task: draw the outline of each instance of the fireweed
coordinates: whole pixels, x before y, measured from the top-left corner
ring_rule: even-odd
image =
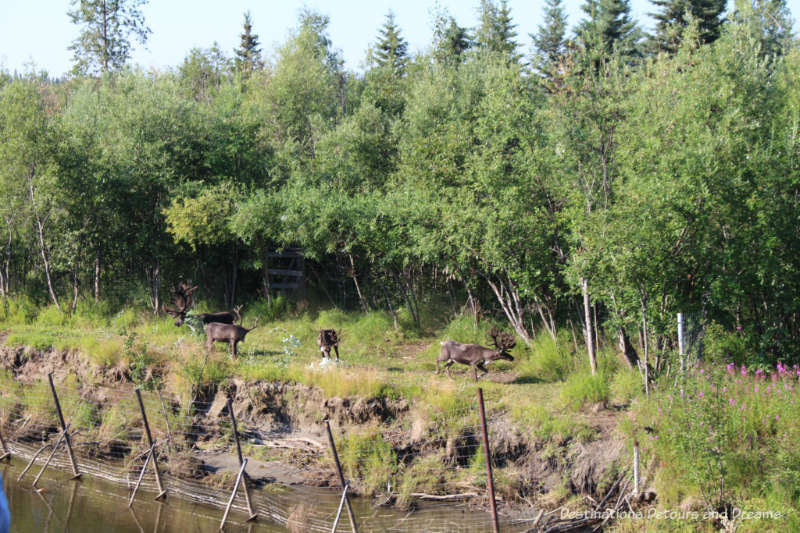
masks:
[[[789,520],[798,521],[796,510],[800,501],[800,414],[798,408],[800,381],[800,368],[779,364],[772,371],[752,370],[730,364],[725,367],[699,366],[689,371],[682,396],[678,389],[669,388],[653,397],[642,410],[640,422],[655,430],[642,438],[664,467],[670,471],[669,482],[694,488],[709,509],[724,511],[739,508],[744,510],[767,504],[789,514]],[[665,505],[681,503],[676,501]]]

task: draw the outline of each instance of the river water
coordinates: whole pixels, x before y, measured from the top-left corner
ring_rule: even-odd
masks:
[[[192,502],[174,495],[161,502],[153,501],[155,494],[150,487],[139,491],[132,508],[128,508],[129,491],[127,486],[84,474],[80,480],[70,480],[67,472],[48,470],[38,484],[38,491],[30,486],[38,470],[35,466],[19,484],[17,478],[24,467],[22,459],[12,459],[11,463],[1,463],[0,471],[12,516],[12,533],[67,532],[109,532],[211,533],[218,531],[229,492],[219,491],[216,505]],[[224,531],[262,533],[330,531],[341,495],[333,490],[296,487],[283,487],[266,490],[253,490],[253,500],[260,517],[256,522],[246,522],[246,514],[241,512],[241,493],[237,496],[238,510],[232,511]],[[485,511],[455,505],[424,505],[411,512],[404,512],[397,509],[373,507],[370,501],[354,499],[354,510],[358,520],[360,532],[491,532],[491,523]],[[342,532],[351,530],[344,511],[337,531]],[[522,524],[504,524],[503,531],[524,531]]]

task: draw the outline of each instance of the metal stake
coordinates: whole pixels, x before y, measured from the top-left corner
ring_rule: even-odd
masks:
[[[343,488],[347,486],[343,474],[342,469],[336,449],[330,426],[330,421],[326,417],[325,422],[330,447],[331,448],[340,482]],[[353,533],[358,533],[354,514],[348,497],[345,491],[344,495],[346,508],[348,513],[348,517],[350,521]]]
[[[153,464],[157,486],[159,490],[159,494],[155,499],[157,500],[165,496],[166,492],[163,487],[157,463],[157,458],[155,454],[154,445],[144,406],[138,386],[135,391],[140,408],[145,428],[149,446],[153,450],[152,454]]]
[[[70,425],[68,424],[66,429],[60,434],[54,446],[52,451],[39,473],[35,478],[32,485],[35,488],[38,482],[42,475],[49,465],[66,435]]]
[[[499,524],[497,515],[491,461],[491,455],[489,445],[482,388],[478,388],[478,393],[479,409],[481,421],[482,433],[485,456],[488,481],[488,487],[491,506],[491,513],[493,524],[493,529],[494,533],[499,533]]]
[[[236,420],[234,415],[232,403],[228,398],[227,403],[228,410],[231,419],[239,463],[241,465],[243,462],[243,457],[241,449]],[[249,490],[247,473],[243,473],[243,481],[245,498],[248,509],[250,515],[247,521],[254,520],[257,516],[253,509]]]
[[[349,487],[349,483],[345,485],[335,519],[333,526],[330,533],[335,533],[337,528],[343,507],[345,502],[347,491]]]
[[[222,520],[220,524],[219,530],[222,530],[226,521],[234,500],[239,485],[242,480],[247,462],[247,459],[244,459],[241,466],[238,474],[236,480],[234,487],[229,500],[226,507]]]
[[[65,438],[68,454],[70,460],[73,473],[73,479],[79,478],[81,474],[78,470],[71,444],[71,440],[67,430],[66,426],[52,377],[52,373],[48,373],[48,377],[49,383],[53,397],[60,425],[65,434]]]
[[[130,508],[132,505],[135,498],[137,492],[142,481],[149,462],[155,451],[154,447],[155,442],[147,454],[145,460],[130,498],[128,506]]]

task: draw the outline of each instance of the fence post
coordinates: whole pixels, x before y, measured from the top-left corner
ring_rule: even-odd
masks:
[[[227,406],[231,420],[237,451],[238,458],[240,466],[243,464],[243,457],[240,444],[237,425],[231,400],[227,399]],[[243,473],[243,481],[245,498],[248,509],[250,515],[248,521],[256,519],[257,515],[254,511],[252,506],[250,493],[248,483],[248,477],[246,472]]]
[[[49,465],[56,453],[58,449],[68,432],[70,425],[68,424],[66,429],[60,434],[48,458],[39,473],[35,478],[32,485],[35,488],[39,480]]]
[[[155,452],[155,442],[149,450],[145,458],[145,460],[130,498],[128,506],[130,508],[132,505],[143,478],[148,465]]]
[[[163,487],[157,463],[157,458],[154,446],[155,446],[151,433],[143,402],[141,396],[140,390],[137,386],[135,390],[136,395],[140,408],[146,432],[148,443],[151,449],[153,465],[156,480],[159,493],[155,499],[157,500],[166,496],[166,492]]]
[[[340,501],[335,519],[330,533],[335,533],[339,522],[345,501],[348,488],[349,488],[349,484],[346,484],[343,490],[342,497]]]
[[[48,373],[48,378],[50,387],[53,397],[60,425],[65,435],[65,439],[69,458],[70,460],[73,473],[73,479],[79,478],[81,474],[78,470],[71,444],[71,440],[67,430],[60,404],[52,378],[52,373]]]
[[[633,478],[634,483],[633,492],[633,496],[637,497],[639,493],[639,480],[639,445],[638,441],[634,441],[633,460]]]
[[[348,485],[345,481],[338,455],[335,445],[330,426],[330,421],[326,416],[325,420],[328,439],[341,485],[343,489]],[[344,498],[347,511],[353,533],[358,533],[355,517],[348,497],[346,491],[344,493]]]
[[[493,529],[494,533],[499,533],[499,524],[497,515],[491,461],[491,454],[489,445],[482,388],[478,388],[479,411],[481,420],[482,434],[485,456],[488,481],[488,487],[491,506],[491,513],[493,524]]]
[[[242,480],[247,462],[247,459],[244,459],[242,463],[235,482],[234,487],[225,510],[219,529],[219,531],[223,529],[226,521],[234,500],[239,485]]]

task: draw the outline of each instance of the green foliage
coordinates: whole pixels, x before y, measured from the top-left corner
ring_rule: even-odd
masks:
[[[391,479],[397,467],[397,459],[391,444],[384,439],[379,428],[365,428],[359,432],[346,433],[340,441],[340,457],[346,478],[360,480],[361,492],[365,494],[373,494],[385,488],[387,481]]]
[[[560,400],[565,406],[576,410],[587,404],[606,403],[610,396],[609,384],[607,376],[600,373],[593,375],[583,372],[573,374],[568,377],[560,394]]]
[[[726,371],[707,367],[694,368],[687,381],[684,400],[676,392],[660,393],[642,411],[642,424],[652,424],[656,434],[639,439],[666,465],[665,479],[670,484],[688,488],[683,491],[696,492],[711,509],[730,504],[741,509],[752,509],[769,499],[777,509],[795,508],[800,497],[799,459],[795,446],[786,446],[796,438],[797,418],[795,406],[797,391],[796,370],[781,366],[768,373],[759,370],[754,373],[731,364]],[[672,490],[675,498],[681,497]]]

